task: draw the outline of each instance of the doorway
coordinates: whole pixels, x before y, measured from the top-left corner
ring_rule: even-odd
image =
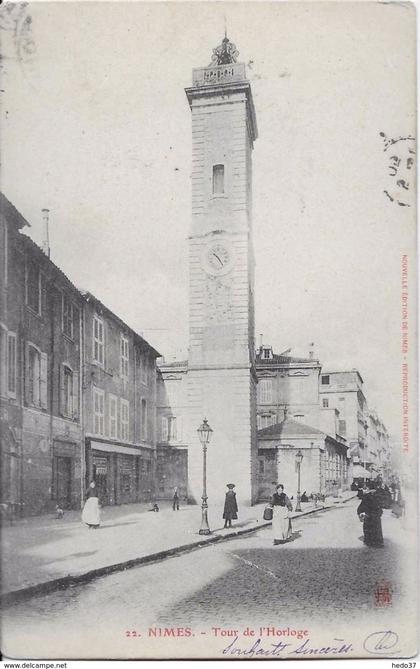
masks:
[[[72,459],[68,457],[55,456],[55,487],[57,504],[63,509],[67,509],[71,508],[71,481]]]

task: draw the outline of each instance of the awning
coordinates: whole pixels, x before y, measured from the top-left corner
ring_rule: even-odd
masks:
[[[142,450],[138,449],[132,447],[115,444],[109,444],[102,442],[91,441],[91,449],[111,453],[120,453],[128,455],[133,455],[138,456],[142,455]]]
[[[353,477],[356,478],[372,478],[372,473],[359,464],[357,464],[353,466]]]

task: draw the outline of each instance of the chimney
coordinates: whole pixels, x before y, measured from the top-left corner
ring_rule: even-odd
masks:
[[[43,207],[42,211],[43,223],[43,229],[42,248],[43,252],[50,258],[50,253],[49,230],[49,209]]]
[[[312,359],[314,358],[314,342],[311,342],[309,345],[309,358]]]
[[[262,333],[258,336],[260,336],[260,349],[262,349],[263,345],[263,335]]]

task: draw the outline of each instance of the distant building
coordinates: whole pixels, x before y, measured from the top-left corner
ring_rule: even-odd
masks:
[[[371,410],[368,415],[367,444],[367,461],[366,463],[368,468],[374,476],[381,476],[384,480],[388,479],[392,471],[391,460],[391,452],[389,435],[385,426],[375,411]]]
[[[273,492],[275,482],[282,483],[288,495],[293,495],[296,499],[297,485],[296,454],[300,451],[303,456],[301,467],[301,481],[300,492],[306,491],[308,496],[313,493],[325,495],[333,495],[349,488],[347,446],[345,439],[338,436],[335,438],[318,429],[288,417],[286,412],[284,419],[280,423],[258,430],[258,495],[260,501],[268,500]]]
[[[90,480],[96,480],[101,503],[105,505],[152,500],[155,495],[156,450],[156,358],[160,355],[156,350],[90,293],[86,293],[84,316],[84,370],[83,385],[84,391],[86,486]]]
[[[283,421],[284,410],[287,406],[289,418],[309,424],[315,427],[319,427],[320,416],[319,405],[319,377],[321,370],[321,363],[313,357],[303,358],[294,357],[284,354],[275,354],[270,346],[262,345],[257,352],[255,362],[258,381],[257,394],[257,426],[259,430]]]
[[[174,488],[177,487],[180,498],[184,499],[189,497],[188,482],[188,443],[186,439],[186,419],[188,415],[188,402],[186,378],[187,366],[187,361],[171,362],[165,363],[162,359],[159,363],[157,379],[157,463],[156,484],[157,496],[161,499],[172,499]],[[199,445],[197,436],[197,447]]]
[[[346,438],[349,448],[349,453],[354,464],[364,467],[370,462],[370,456],[368,450],[367,432],[368,428],[368,409],[363,384],[363,379],[359,372],[355,369],[347,371],[330,371],[322,369],[319,384],[319,395],[321,411],[326,412],[333,410],[338,410],[338,431],[341,436]],[[360,468],[358,473],[363,473]]]

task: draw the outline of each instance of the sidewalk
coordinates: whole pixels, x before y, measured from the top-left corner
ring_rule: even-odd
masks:
[[[62,520],[58,520],[53,516],[42,516],[15,521],[14,525],[5,525],[1,528],[2,548],[2,572],[1,603],[7,604],[38,594],[48,592],[110,573],[153,561],[198,548],[207,544],[234,537],[272,524],[263,520],[264,504],[248,507],[241,507],[238,521],[229,529],[223,529],[220,507],[209,507],[209,522],[213,534],[201,537],[198,533],[201,521],[201,509],[199,505],[181,507],[180,512],[174,512],[168,502],[160,502],[160,513],[150,513],[148,504],[135,504],[102,508],[101,527],[97,530],[90,530],[80,522],[80,512],[75,511],[67,512]],[[293,517],[297,517],[332,507],[357,495],[352,492],[345,492],[341,498],[330,497],[322,504],[302,503],[302,513],[293,513]]]

